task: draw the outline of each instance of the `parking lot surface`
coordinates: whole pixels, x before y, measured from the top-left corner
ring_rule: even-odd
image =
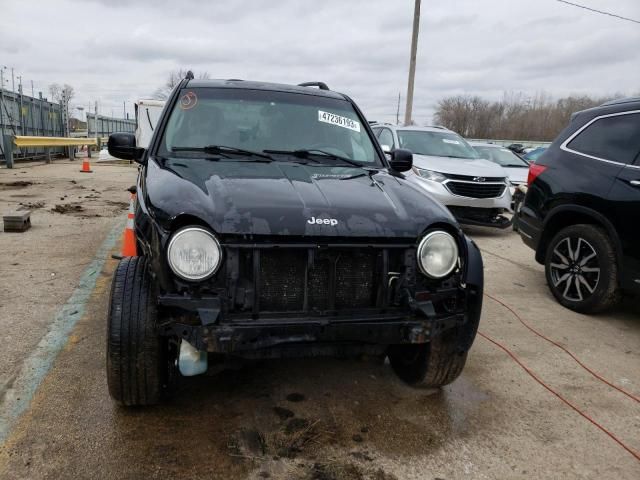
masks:
[[[33,229],[23,234],[0,233],[0,259],[3,287],[0,291],[0,327],[5,341],[0,353],[0,425],[6,429],[0,449],[0,479],[66,478],[351,479],[565,478],[569,479],[640,478],[640,461],[534,380],[502,350],[482,336],[477,337],[464,372],[456,382],[440,391],[415,390],[398,381],[388,365],[370,360],[314,359],[252,363],[209,376],[184,379],[175,398],[159,407],[126,410],[113,404],[108,395],[105,374],[105,316],[118,242],[129,198],[124,190],[135,181],[135,169],[125,165],[97,165],[93,174],[80,174],[78,161],[0,171],[0,208],[10,210],[31,202]],[[629,301],[611,314],[582,316],[557,305],[546,288],[543,270],[514,232],[475,228],[467,230],[483,250],[487,293],[512,307],[525,321],[575,354],[584,364],[633,395],[640,396],[640,306]],[[487,297],[479,330],[511,351],[542,380],[607,429],[635,452],[640,451],[640,403],[595,379],[564,352],[526,329],[506,307]],[[50,210],[68,203],[62,214]],[[56,357],[56,344],[63,348]]]

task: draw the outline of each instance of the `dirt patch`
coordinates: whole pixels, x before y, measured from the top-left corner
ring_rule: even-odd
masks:
[[[290,410],[286,408],[276,406],[276,407],[273,408],[274,413],[278,416],[280,420],[286,420],[294,416],[294,413]]]
[[[301,402],[305,400],[305,396],[303,394],[293,392],[295,393],[288,394],[286,398],[288,401],[296,403]]]
[[[320,420],[311,420],[292,417],[288,422],[275,430],[264,432],[254,429],[243,429],[236,432],[226,445],[230,456],[259,460],[264,460],[270,457],[295,458],[308,447],[324,444],[331,438],[332,432],[326,430]]]
[[[4,182],[0,182],[0,188],[9,189],[20,188],[24,188],[33,185],[34,183],[30,181],[26,181],[20,180],[21,181]]]
[[[105,205],[110,205],[116,207],[120,209],[128,209],[129,207],[129,202],[120,201],[104,200]]]
[[[308,447],[315,446],[328,443],[329,439],[333,436],[333,432],[327,430],[320,420],[310,421],[306,419],[291,418],[283,428],[271,433],[266,436],[266,445],[267,451],[282,457],[294,458]]]
[[[84,211],[84,207],[82,205],[75,203],[69,203],[65,204],[56,204],[54,208],[50,210],[55,213],[66,214],[76,213]]]
[[[43,208],[45,206],[45,202],[43,201],[35,201],[37,202],[33,202],[19,203],[20,207],[16,210],[30,210]]]
[[[366,478],[362,470],[357,465],[346,463],[332,462],[318,463],[313,464],[305,478],[309,480],[363,480]]]

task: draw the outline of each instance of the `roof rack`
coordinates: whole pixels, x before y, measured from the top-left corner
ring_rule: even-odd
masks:
[[[306,82],[298,84],[298,86],[309,87],[317,87],[321,90],[330,90],[326,83],[322,82]]]
[[[186,74],[185,79],[189,80],[193,80],[194,79],[194,75],[192,71],[190,69]]]
[[[604,103],[600,105],[601,107],[606,106],[610,106],[628,103],[631,103],[640,101],[640,97],[628,97],[624,98],[620,98],[611,100]]]

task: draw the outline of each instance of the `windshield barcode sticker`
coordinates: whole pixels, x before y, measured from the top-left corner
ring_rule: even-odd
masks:
[[[318,120],[322,122],[353,130],[353,131],[360,132],[360,124],[359,122],[346,117],[341,116],[331,113],[322,111],[318,111]]]
[[[452,140],[444,138],[441,140],[445,143],[451,144],[460,145],[460,142],[456,140]]]

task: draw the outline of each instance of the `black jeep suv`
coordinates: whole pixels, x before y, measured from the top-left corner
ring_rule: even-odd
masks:
[[[362,113],[348,96],[331,91],[322,82],[293,86],[233,80],[194,80],[190,75],[178,85],[167,102],[148,149],[137,148],[132,134],[113,134],[108,141],[111,155],[140,162],[135,213],[135,229],[139,256],[122,259],[114,275],[108,317],[107,373],[110,395],[124,405],[154,404],[179,376],[205,373],[209,365],[235,356],[247,359],[325,355],[388,355],[394,371],[409,384],[440,386],[451,382],[461,373],[477,330],[482,305],[483,269],[479,249],[464,235],[448,210],[406,181],[402,172],[412,168],[411,152],[396,149],[387,160]]]
[[[582,313],[601,311],[615,304],[623,291],[640,293],[640,97],[614,101],[574,114],[569,125],[538,160],[529,167],[529,188],[519,214],[518,225],[523,241],[536,251],[536,260],[545,265],[547,281],[552,293],[561,304]]]

